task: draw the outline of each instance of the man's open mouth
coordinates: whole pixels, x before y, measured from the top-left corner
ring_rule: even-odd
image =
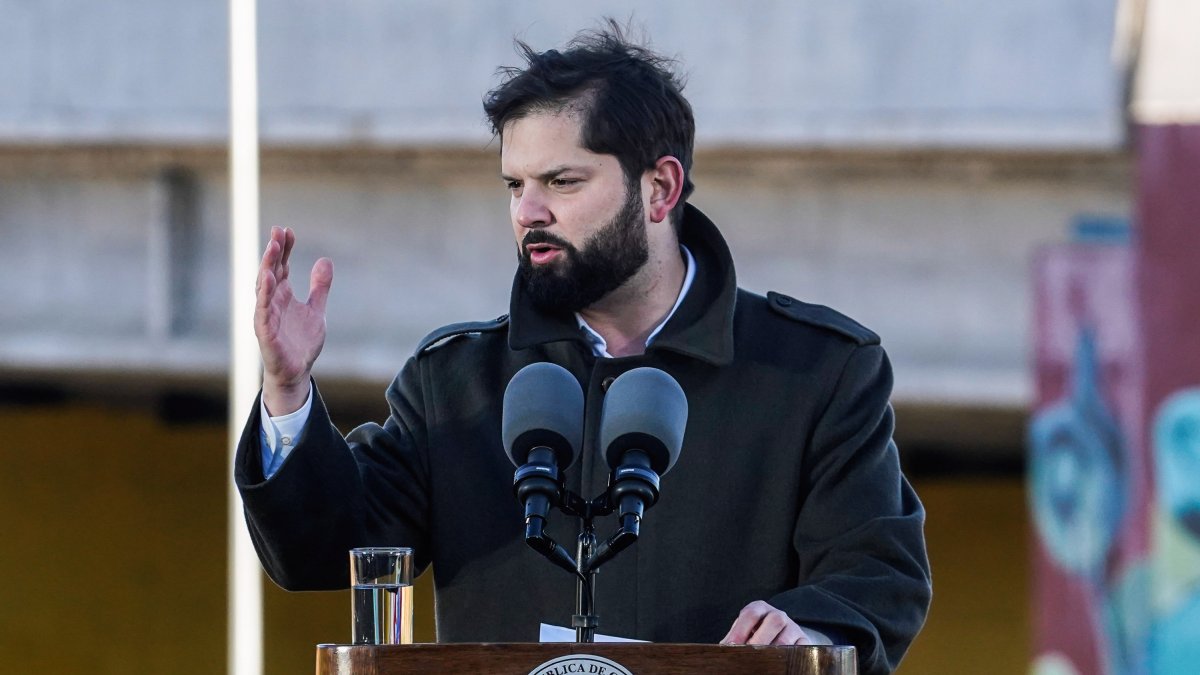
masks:
[[[550,244],[542,243],[526,244],[526,249],[533,264],[545,264],[555,259],[562,252],[561,248]]]

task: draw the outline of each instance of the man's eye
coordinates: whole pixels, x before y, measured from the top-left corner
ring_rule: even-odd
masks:
[[[516,191],[521,188],[521,184],[519,181],[511,180],[505,182],[506,188],[511,191]]]
[[[551,181],[551,184],[557,187],[568,187],[576,184],[582,181],[578,179],[568,178],[556,178]]]

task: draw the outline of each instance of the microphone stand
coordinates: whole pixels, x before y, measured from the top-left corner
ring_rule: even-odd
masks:
[[[595,631],[599,624],[599,619],[595,612],[594,604],[595,580],[597,568],[588,569],[587,564],[597,541],[596,540],[592,518],[585,518],[577,542],[577,568],[576,611],[572,618],[572,626],[576,631],[576,642],[589,643],[594,642]]]
[[[586,501],[571,491],[563,490],[560,510],[567,514],[581,519],[581,529],[577,539],[576,553],[574,557],[544,532],[544,521],[540,518],[529,518],[526,523],[526,543],[557,566],[576,574],[576,610],[571,623],[576,632],[576,642],[593,643],[599,618],[595,613],[595,578],[599,567],[636,541],[640,527],[640,518],[631,514],[624,516],[619,529],[604,542],[599,542],[595,533],[594,518],[611,514],[615,509],[609,498],[608,491],[592,500]]]

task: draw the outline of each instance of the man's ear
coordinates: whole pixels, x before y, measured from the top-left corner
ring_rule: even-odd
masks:
[[[670,155],[659,158],[656,162],[655,166],[644,174],[649,180],[650,193],[648,214],[651,221],[657,223],[666,220],[681,197],[684,181],[684,173],[682,165],[678,159]]]

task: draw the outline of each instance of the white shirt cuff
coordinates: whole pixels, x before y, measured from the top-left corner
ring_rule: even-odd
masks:
[[[298,410],[286,415],[270,417],[264,403],[260,401],[260,415],[265,446],[264,459],[269,453],[270,461],[263,464],[264,478],[268,478],[276,472],[298,442],[310,415],[313,395],[311,380],[309,392],[305,402]]]

